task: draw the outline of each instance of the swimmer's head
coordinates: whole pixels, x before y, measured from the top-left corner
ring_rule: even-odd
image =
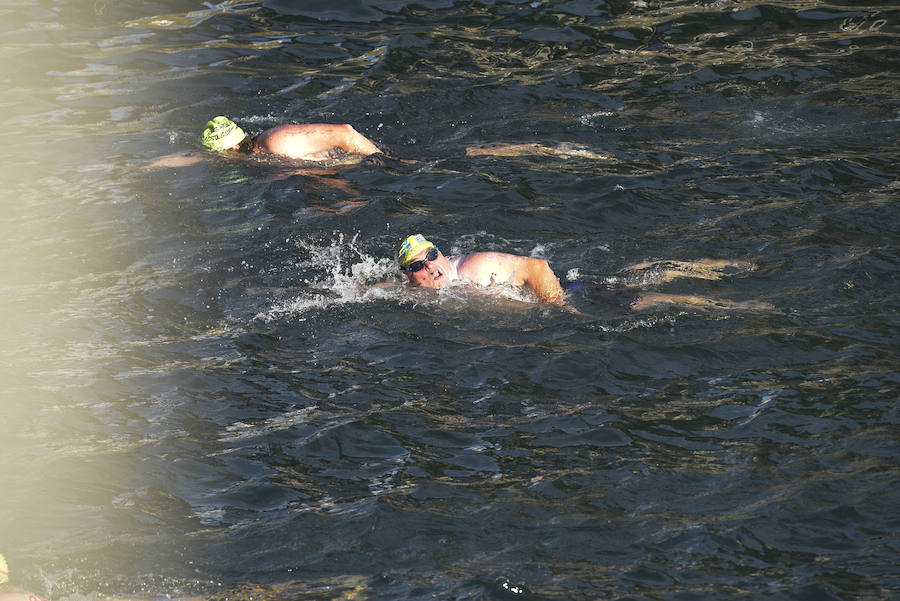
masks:
[[[4,584],[4,583],[8,582],[8,567],[4,557],[0,553],[0,584]]]
[[[420,234],[415,234],[406,238],[402,244],[398,253],[398,261],[401,268],[406,267],[413,259],[417,255],[424,250],[435,246]]]
[[[226,117],[222,116],[217,116],[208,122],[201,135],[201,143],[208,148],[215,151],[222,151],[232,149],[246,138],[246,134],[232,121]]]
[[[403,243],[398,254],[398,261],[402,270],[406,275],[410,286],[439,289],[452,280],[453,268],[448,258],[443,255],[434,245],[420,234],[415,234],[407,238]]]

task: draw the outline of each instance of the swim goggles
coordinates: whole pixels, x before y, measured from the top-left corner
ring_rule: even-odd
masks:
[[[436,247],[432,247],[423,259],[414,261],[401,269],[408,272],[417,272],[424,268],[427,262],[434,262],[438,257],[438,250]]]

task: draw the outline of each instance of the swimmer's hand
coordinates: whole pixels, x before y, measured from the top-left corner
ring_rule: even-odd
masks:
[[[165,168],[176,168],[190,166],[204,161],[208,159],[208,155],[201,153],[195,153],[183,152],[173,154],[158,158],[141,167],[142,170],[149,170]]]

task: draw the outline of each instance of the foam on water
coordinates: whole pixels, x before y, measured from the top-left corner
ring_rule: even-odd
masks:
[[[335,238],[327,245],[304,239],[297,240],[296,244],[308,256],[294,264],[293,269],[319,271],[325,268],[325,275],[303,279],[305,288],[292,298],[274,303],[270,308],[255,315],[254,319],[269,323],[283,319],[305,321],[310,313],[347,305],[361,305],[386,300],[399,304],[434,305],[453,310],[461,303],[468,309],[483,307],[509,310],[508,302],[533,304],[536,299],[529,290],[511,285],[497,285],[486,288],[460,283],[438,290],[427,290],[408,287],[398,274],[396,263],[392,258],[370,256],[360,247],[358,234],[346,241],[343,233],[335,233]],[[532,256],[544,256],[548,249],[543,245],[536,245],[531,252]]]
[[[390,258],[376,258],[365,253],[357,244],[358,235],[345,242],[344,235],[339,233],[329,245],[322,245],[303,239],[297,240],[296,245],[307,253],[309,257],[295,265],[299,269],[320,269],[324,267],[326,271],[324,276],[305,279],[306,289],[294,298],[277,303],[269,309],[256,315],[255,319],[269,322],[284,318],[297,318],[302,321],[308,311],[325,309],[346,304],[363,304],[379,300],[398,297],[400,288],[396,273],[396,263]]]

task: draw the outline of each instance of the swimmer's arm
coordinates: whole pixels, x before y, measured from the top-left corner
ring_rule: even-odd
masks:
[[[734,275],[755,270],[757,266],[752,262],[737,260],[723,260],[706,258],[695,261],[660,260],[643,262],[625,267],[622,272],[634,272],[646,270],[650,270],[654,282],[659,283],[669,282],[679,278],[689,278],[713,280],[717,280],[726,275]]]
[[[341,146],[344,150],[366,156],[382,152],[375,143],[355,130],[351,125],[346,124],[333,127],[339,128],[337,132],[341,142]]]
[[[141,168],[147,170],[166,168],[174,168],[190,166],[204,161],[208,159],[208,155],[204,153],[181,152],[168,155],[155,159]]]
[[[550,267],[546,260],[530,257],[526,259],[526,267],[524,271],[523,278],[524,283],[529,286],[540,300],[559,304],[563,303],[564,293],[558,279]]]
[[[515,144],[492,144],[468,147],[465,155],[470,157],[483,156],[508,157],[533,156],[553,156],[567,159],[573,157],[592,159],[606,160],[610,158],[608,154],[601,151],[595,151],[585,146],[567,143],[563,143],[552,146],[534,143],[519,143]]]

